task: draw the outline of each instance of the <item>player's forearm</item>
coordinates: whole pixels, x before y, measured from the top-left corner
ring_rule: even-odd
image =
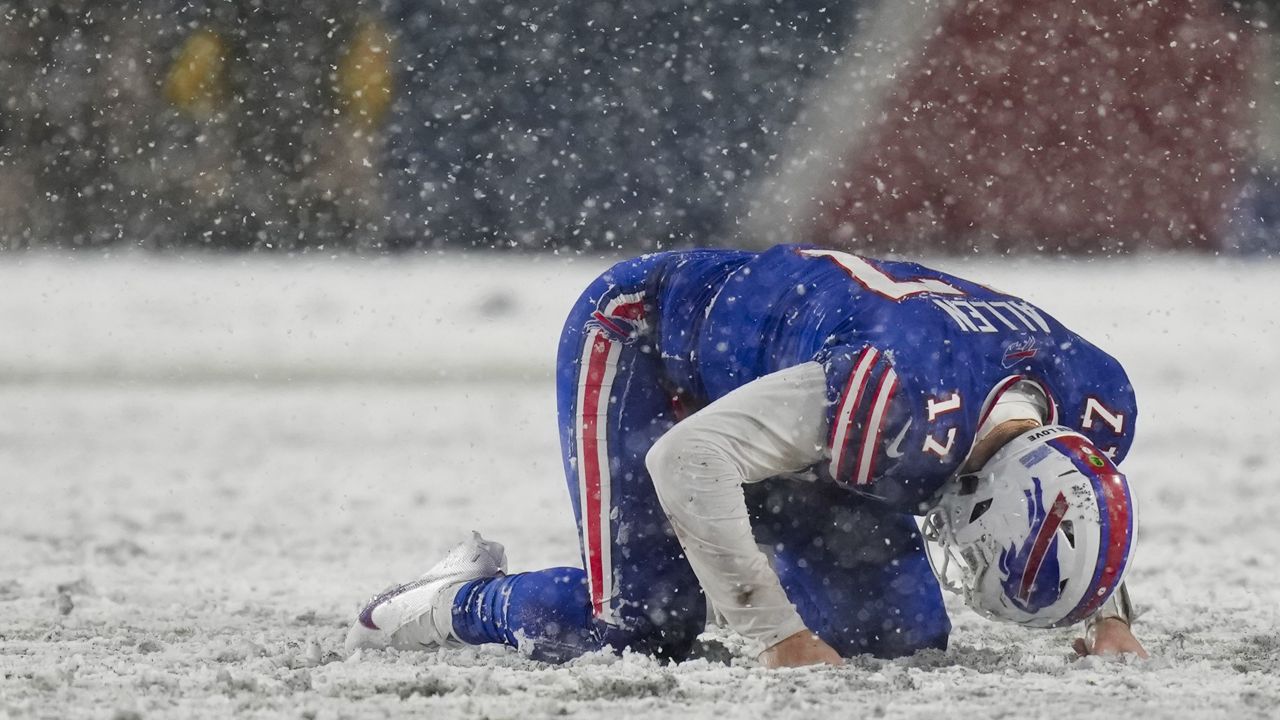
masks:
[[[735,631],[768,647],[806,627],[785,593],[777,575],[755,543],[742,490],[743,479],[720,449],[693,442],[677,442],[657,445],[649,457],[649,465],[659,497],[692,567],[709,599]]]
[[[713,402],[669,431],[652,449],[646,460],[659,497],[707,596],[735,631],[769,646],[805,628],[764,554],[756,546],[741,485],[807,467],[821,460],[826,408],[825,377],[819,363],[807,363],[760,378]]]

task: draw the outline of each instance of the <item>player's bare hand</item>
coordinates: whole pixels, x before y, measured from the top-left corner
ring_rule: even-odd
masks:
[[[1146,659],[1150,656],[1133,634],[1129,625],[1120,619],[1108,618],[1100,621],[1085,638],[1077,638],[1072,645],[1075,651],[1079,656],[1098,655],[1112,655],[1133,654],[1140,658]]]
[[[767,649],[760,655],[760,660],[766,668],[798,667],[819,664],[842,665],[843,660],[838,653],[812,632],[805,630],[788,637]]]

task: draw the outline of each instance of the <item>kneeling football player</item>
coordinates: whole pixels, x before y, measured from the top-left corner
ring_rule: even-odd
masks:
[[[449,643],[501,643],[553,663],[606,647],[683,660],[706,625],[708,601],[729,628],[758,643],[763,664],[773,667],[835,662],[860,653],[889,658],[946,646],[950,630],[940,586],[962,594],[967,605],[990,618],[1042,629],[1085,623],[1088,632],[1077,651],[1146,653],[1132,634],[1123,580],[1134,544],[1134,512],[1127,479],[1117,467],[1131,446],[1137,410],[1132,387],[1117,361],[1027,301],[924,266],[792,245],[764,251],[698,250],[652,254],[617,264],[590,284],[570,313],[559,346],[557,377],[561,445],[584,565],[509,574],[503,546],[474,535],[418,579],[378,595],[363,609],[347,636],[348,647],[430,648]]]

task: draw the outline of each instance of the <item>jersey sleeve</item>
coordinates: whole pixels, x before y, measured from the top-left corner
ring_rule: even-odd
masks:
[[[871,344],[858,347],[843,347],[827,353],[822,360],[828,383],[828,398],[830,402],[828,446],[830,453],[829,472],[836,481],[846,485],[863,486],[870,484],[876,473],[877,465],[885,461],[881,440],[884,435],[891,407],[900,385],[899,376],[888,354]]]
[[[894,353],[871,344],[830,347],[815,357],[826,373],[829,429],[827,440],[829,459],[825,469],[836,483],[904,512],[916,512],[938,486],[940,480],[950,476],[968,450],[960,430],[962,414],[948,412],[948,397],[918,384],[911,374],[896,364]]]
[[[1119,465],[1126,457],[1134,439],[1138,407],[1133,385],[1119,361],[1079,336],[1066,330],[1065,340],[1058,343],[1058,352],[1045,353],[1028,368],[1028,378],[1038,383],[1050,400],[1049,422],[1069,427],[1081,433]]]

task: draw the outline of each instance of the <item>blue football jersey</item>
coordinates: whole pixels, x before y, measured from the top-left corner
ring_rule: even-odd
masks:
[[[1027,301],[915,263],[877,260],[819,248],[780,246],[758,254],[733,251],[672,254],[684,263],[665,263],[657,341],[674,383],[710,402],[765,374],[815,359],[823,364],[828,380],[830,462],[818,470],[851,489],[905,511],[915,511],[962,465],[984,418],[1001,394],[1023,379],[1038,384],[1050,401],[1050,422],[1077,429],[1119,463],[1131,446],[1137,409],[1130,381],[1117,361]]]

